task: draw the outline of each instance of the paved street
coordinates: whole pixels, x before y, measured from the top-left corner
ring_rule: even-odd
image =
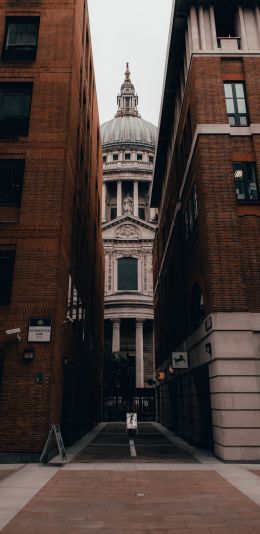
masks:
[[[108,534],[143,533],[214,534],[260,534],[260,465],[225,465],[206,452],[193,449],[157,424],[141,424],[138,436],[126,436],[123,423],[101,425],[68,451],[69,463],[63,467],[57,467],[57,457],[51,465],[40,466],[36,464],[0,467],[3,477],[0,481],[0,527],[3,533],[9,534],[74,533],[82,531]]]
[[[134,431],[130,434],[126,435],[126,425],[123,423],[110,423],[94,439],[90,444],[86,447],[75,457],[74,461],[79,462],[105,462],[103,461],[115,462],[122,461],[131,463],[136,462],[186,462],[193,463],[197,461],[191,454],[187,453],[175,445],[151,423],[139,423],[138,428],[138,435]]]

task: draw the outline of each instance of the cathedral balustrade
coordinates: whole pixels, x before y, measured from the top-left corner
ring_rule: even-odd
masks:
[[[153,163],[146,162],[140,161],[111,161],[113,162],[109,162],[103,163],[103,170],[109,172],[112,170],[116,170],[127,169],[133,171],[133,169],[152,171],[153,169]]]

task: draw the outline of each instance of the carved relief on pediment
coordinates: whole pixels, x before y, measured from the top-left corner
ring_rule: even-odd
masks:
[[[131,224],[124,224],[117,228],[115,232],[115,238],[128,240],[129,239],[138,239],[142,236],[140,232],[136,226]]]

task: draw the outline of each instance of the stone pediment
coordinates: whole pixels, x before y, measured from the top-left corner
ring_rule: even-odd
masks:
[[[142,240],[144,239],[153,240],[156,228],[154,224],[141,220],[133,216],[129,215],[125,215],[107,223],[103,224],[102,231],[104,241],[105,240],[110,239],[123,241],[136,240]]]

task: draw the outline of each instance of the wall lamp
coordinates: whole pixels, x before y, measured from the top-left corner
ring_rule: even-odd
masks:
[[[26,348],[23,353],[23,358],[24,360],[30,362],[28,361],[33,361],[35,357],[35,349],[33,348]]]
[[[211,357],[212,353],[212,348],[211,343],[207,343],[205,346],[206,351]]]

